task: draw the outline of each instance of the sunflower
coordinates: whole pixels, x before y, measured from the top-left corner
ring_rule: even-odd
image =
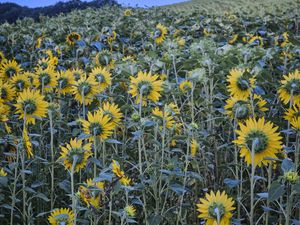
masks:
[[[34,82],[35,87],[39,88],[43,92],[51,92],[53,89],[57,84],[57,78],[56,73],[53,69],[53,68],[48,67],[50,68],[45,69],[39,68],[36,69],[33,84]]]
[[[104,190],[104,182],[98,181],[99,182],[94,182],[93,179],[87,179],[86,182],[87,187],[96,187],[97,189]]]
[[[199,148],[199,145],[197,141],[195,140],[197,139],[192,139],[190,144],[191,146],[191,155],[193,158],[196,154]]]
[[[162,91],[162,86],[163,82],[160,80],[158,80],[158,75],[151,75],[151,72],[148,73],[140,71],[139,73],[138,71],[138,75],[136,78],[132,76],[130,78],[131,82],[128,93],[130,94],[134,97],[136,97],[136,104],[140,104],[140,100],[144,106],[147,105],[147,100],[150,100],[154,102],[157,102],[161,96],[160,92]],[[142,94],[142,99],[140,98],[141,96]]]
[[[75,84],[75,80],[72,74],[65,72],[62,71],[57,74],[57,84],[56,88],[59,93],[64,94],[71,93],[73,87],[71,87]]]
[[[264,43],[264,41],[262,37],[258,36],[252,36],[248,42],[248,44],[256,46],[263,47]]]
[[[104,115],[109,117],[110,121],[111,122],[115,125],[118,125],[121,120],[122,116],[123,116],[121,112],[120,113],[120,109],[115,103],[111,103],[107,102],[106,103],[105,102],[100,110],[103,114]]]
[[[75,100],[76,100],[82,104],[88,105],[92,103],[94,96],[97,92],[96,85],[97,85],[94,81],[92,77],[87,78],[84,76],[79,79],[72,88],[72,91],[75,96]]]
[[[9,106],[1,102],[0,103],[0,122],[7,122],[9,119],[9,113],[10,109]]]
[[[283,78],[285,79],[281,80],[281,84],[282,84],[278,91],[279,95],[279,97],[284,104],[288,104],[291,100],[292,102],[292,104],[300,105],[300,74],[298,70],[297,70],[293,73],[289,73],[288,75],[284,75]]]
[[[0,177],[6,177],[7,176],[7,172],[4,172],[6,171],[2,168],[0,168]]]
[[[6,60],[4,55],[3,52],[0,51],[0,67],[1,69],[1,64]]]
[[[92,77],[97,85],[98,83],[97,87],[99,86],[101,92],[103,91],[112,84],[111,79],[111,75],[109,71],[104,68],[99,67],[95,67],[89,75],[89,77]]]
[[[0,102],[3,102],[4,103],[12,101],[14,98],[16,93],[14,88],[12,84],[8,82],[3,82],[0,78]]]
[[[193,83],[192,82],[188,80],[185,80],[181,82],[179,86],[180,91],[184,93],[190,92],[193,87]]]
[[[119,163],[115,160],[114,159],[111,165],[112,171],[115,175],[116,176],[118,177],[121,184],[125,186],[129,186],[131,182],[131,179],[126,176],[124,172],[124,171],[121,170]]]
[[[179,37],[177,38],[176,39],[177,43],[180,47],[184,46],[186,42],[184,38]]]
[[[288,121],[290,122],[295,118],[296,118],[300,117],[300,106],[296,105],[293,105],[293,107],[288,109],[285,113],[285,116],[283,118]]]
[[[128,9],[127,8],[124,12],[124,16],[128,17],[132,15],[132,10]]]
[[[64,161],[63,162],[65,166],[65,168],[71,170],[74,161],[75,155],[77,158],[74,169],[75,172],[79,172],[79,170],[85,167],[87,162],[88,158],[92,155],[91,148],[92,143],[83,144],[83,140],[78,139],[74,138],[76,139],[72,139],[69,141],[71,142],[66,144],[66,147],[61,146],[61,156],[58,158]]]
[[[198,204],[197,205],[197,210],[199,213],[199,218],[206,220],[205,224],[210,225],[229,225],[230,223],[231,217],[233,216],[231,212],[236,208],[232,206],[234,205],[234,203],[233,199],[228,197],[226,193],[223,190],[222,194],[219,190],[216,194],[212,191],[211,190],[210,194],[206,193],[205,198],[201,198],[199,199],[200,203]]]
[[[28,89],[25,89],[24,91],[20,93],[16,103],[15,105],[16,109],[16,113],[20,114],[19,118],[21,119],[25,119],[27,124],[35,124],[36,118],[36,117],[40,117],[41,118],[46,117],[47,113],[48,103],[44,100],[44,96],[41,95],[39,91],[32,90]],[[24,118],[24,113],[25,115],[26,118]]]
[[[75,219],[75,215],[73,211],[69,209],[65,208],[61,208],[59,209],[55,209],[48,218],[49,223],[52,225],[63,225],[61,224],[68,225],[73,225]]]
[[[240,145],[241,149],[240,152],[240,156],[245,158],[246,163],[249,165],[252,163],[252,148],[254,151],[254,166],[258,166],[267,165],[271,161],[264,158],[277,158],[276,154],[281,152],[282,144],[280,135],[276,132],[278,128],[274,126],[271,122],[266,122],[264,117],[258,119],[250,118],[243,123],[239,123],[240,129],[235,131],[239,135],[237,139],[233,141],[236,144]]]
[[[298,131],[300,130],[300,117],[296,117],[292,119],[291,122],[290,122],[293,128]]]
[[[161,44],[164,41],[168,31],[166,27],[159,23],[158,25],[157,23],[156,29],[154,33],[154,37],[155,41],[157,44]]]
[[[28,88],[30,86],[30,82],[28,77],[29,73],[27,71],[26,73],[18,74],[13,76],[11,82],[11,83],[16,91],[18,92],[22,92],[23,90]]]
[[[227,80],[229,84],[227,87],[229,91],[231,96],[234,96],[240,98],[247,98],[249,97],[251,92],[254,87],[255,79],[249,72],[248,70],[240,69],[232,69],[230,72],[229,77],[228,75]]]
[[[113,59],[112,55],[109,51],[105,50],[103,50],[97,54],[94,59],[95,64],[98,66],[105,66],[109,69],[113,69],[114,67],[115,60]]]
[[[112,133],[113,129],[114,129],[114,125],[110,120],[109,116],[105,115],[102,111],[98,110],[93,113],[89,112],[88,111],[87,120],[82,120],[82,124],[84,133],[92,136],[88,138],[91,141],[93,141],[94,136],[98,137],[103,140],[107,139]]]
[[[24,128],[23,131],[23,145],[27,153],[28,158],[32,158],[33,157],[32,144],[30,141],[30,138],[28,134],[27,128]]]
[[[9,80],[11,78],[15,75],[21,72],[22,70],[18,64],[15,60],[4,60],[2,64],[0,70],[0,77],[1,77],[5,80]]]
[[[114,40],[116,40],[117,34],[115,31],[112,31],[109,35],[107,39],[107,42],[111,45]]]
[[[68,69],[65,73],[66,73],[66,76],[72,75],[74,77],[75,81],[77,81],[84,77],[86,77],[85,72],[83,70],[79,69],[71,69],[73,70]]]
[[[175,122],[171,114],[165,110],[164,111],[159,109],[160,108],[156,107],[152,110],[152,113],[154,117],[159,119],[160,128],[162,129],[164,125],[167,129],[172,129],[175,123]]]
[[[46,58],[39,59],[38,64],[38,66],[41,70],[50,69],[54,70],[56,65],[56,60],[55,62],[54,58],[50,57],[46,57]]]
[[[284,33],[280,35],[275,38],[275,45],[282,47],[285,47],[288,43],[289,45],[289,36],[287,32],[284,32]]]
[[[76,42],[80,40],[81,40],[81,38],[80,34],[76,33],[77,32],[73,32],[69,34],[68,34],[66,38],[66,40],[67,44],[73,46],[71,45],[75,45]]]
[[[175,103],[169,103],[167,106],[166,104],[165,111],[170,113],[172,115],[178,115],[180,114],[180,110],[177,104]]]
[[[127,205],[124,209],[125,212],[127,216],[131,217],[135,217],[136,213],[136,211],[135,207],[131,205]]]

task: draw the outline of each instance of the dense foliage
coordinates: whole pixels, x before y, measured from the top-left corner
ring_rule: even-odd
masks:
[[[18,20],[15,24],[3,23],[0,27],[0,203],[0,224],[150,224],[210,224],[214,225],[241,224],[300,224],[300,190],[299,167],[300,137],[300,55],[299,22],[296,16],[297,1],[282,4],[272,5],[259,15],[255,14],[250,2],[243,6],[253,13],[248,14],[239,7],[227,8],[223,13],[217,14],[209,11],[191,10],[188,16],[185,12],[162,9],[126,9],[116,6],[105,7],[101,9],[76,10],[68,14],[50,18],[41,16],[39,23],[29,18]]]

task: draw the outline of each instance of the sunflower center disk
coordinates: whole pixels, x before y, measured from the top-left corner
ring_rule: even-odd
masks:
[[[150,82],[146,81],[142,81],[138,83],[138,88],[141,93],[142,91],[142,95],[145,95],[146,96],[150,94],[152,90],[152,86]]]
[[[5,88],[1,88],[1,94],[0,92],[1,96],[1,99],[6,99],[8,96],[7,90]]]
[[[90,92],[91,88],[90,84],[89,84],[85,82],[84,82],[80,84],[78,88],[79,93],[82,94],[83,92],[83,95],[86,95]]]
[[[27,100],[23,103],[23,107],[24,111],[28,114],[31,114],[35,112],[37,107],[36,106],[35,102],[31,100]]]
[[[96,136],[98,136],[102,134],[103,132],[103,127],[98,123],[91,123],[89,127],[90,133]]]
[[[16,70],[13,68],[8,68],[5,73],[7,76],[8,77],[10,78],[11,77],[16,74]]]
[[[234,104],[233,109],[234,116],[238,119],[245,119],[249,117],[250,111],[250,110],[248,106],[247,102],[243,101],[238,101]]]
[[[69,216],[68,214],[60,214],[54,217],[56,221],[56,224],[61,225],[66,225],[68,224]]]
[[[96,81],[100,83],[105,83],[105,78],[103,74],[98,74],[94,77],[96,77]]]
[[[61,78],[58,80],[59,88],[62,89],[63,89],[67,87],[68,83],[68,82],[66,78]]]
[[[220,218],[220,220],[225,213],[225,208],[223,204],[215,202],[212,202],[214,203],[210,205],[208,211],[209,211],[209,215],[214,218],[216,218],[214,219]]]
[[[290,93],[293,93],[293,95],[299,95],[300,93],[300,80],[298,79],[293,79],[289,81],[288,81],[286,85],[285,86],[286,91]]]
[[[266,134],[264,132],[260,131],[251,131],[246,137],[246,144],[249,150],[252,150],[252,148],[254,149],[255,153],[259,153],[263,151],[267,148],[268,144],[268,138]]]
[[[242,91],[246,91],[250,86],[249,81],[246,79],[242,77],[240,77],[239,79],[238,77],[237,84],[238,88],[242,90]]]
[[[48,85],[50,82],[50,75],[47,73],[44,73],[40,74],[39,80],[41,84]]]

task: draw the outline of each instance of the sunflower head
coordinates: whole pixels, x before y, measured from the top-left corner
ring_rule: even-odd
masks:
[[[264,41],[262,37],[258,36],[252,36],[248,42],[248,44],[255,46],[262,47],[263,47],[264,43]]]
[[[193,83],[192,82],[188,80],[185,80],[181,82],[179,86],[180,91],[184,93],[190,93],[193,87]]]
[[[159,23],[160,24],[157,24],[155,32],[154,30],[153,38],[154,38],[156,43],[159,44],[163,43],[167,34],[168,30],[166,27]]]
[[[111,75],[109,71],[107,69],[99,67],[95,67],[89,75],[89,77],[92,77],[96,83],[100,86],[100,90],[103,91],[112,84],[111,79]]]
[[[285,172],[283,176],[284,180],[291,183],[295,183],[299,180],[299,176],[297,172],[295,171],[289,171]]]
[[[96,55],[94,60],[96,65],[99,66],[105,66],[109,69],[112,69],[114,66],[115,60],[114,60],[112,55],[109,51],[105,50],[103,50]]]
[[[251,106],[249,103],[248,99],[243,98],[231,97],[225,102],[227,103],[224,108],[225,108],[227,114],[233,118],[235,118],[238,120],[243,120],[249,118],[249,117],[251,113]]]
[[[198,217],[205,220],[207,224],[230,224],[230,222],[232,215],[231,211],[235,209],[233,200],[227,196],[228,195],[224,192],[217,191],[216,195],[212,190],[210,194],[206,193],[205,198],[200,198],[200,202],[197,206],[197,211],[199,212],[199,216]]]
[[[100,110],[101,112],[102,110],[103,115],[105,115],[109,117],[110,121],[111,122],[116,125],[120,122],[123,115],[122,114],[120,111],[120,109],[117,105],[113,103],[105,102]]]
[[[165,110],[161,110],[157,107],[155,107],[152,111],[153,116],[158,119],[158,124],[159,124],[161,129],[165,128],[170,129],[174,127],[175,121],[173,117],[169,112]]]
[[[285,79],[281,80],[281,84],[282,84],[278,91],[279,95],[279,98],[282,100],[284,104],[288,104],[291,100],[293,104],[300,105],[300,74],[298,70],[297,70],[293,73],[289,73],[288,75],[284,75],[283,78]]]
[[[30,75],[34,76],[28,72],[22,74],[18,74],[12,77],[12,81],[11,82],[17,92],[22,92],[22,91],[30,86],[29,75]]]
[[[57,77],[56,73],[53,68],[49,67],[46,69],[37,68],[35,74],[34,81],[34,85],[41,90],[45,92],[51,92],[53,89],[57,84]]]
[[[0,102],[4,102],[3,103],[12,101],[14,99],[16,92],[13,86],[10,82],[3,82],[0,78]]]
[[[260,166],[269,164],[271,160],[266,160],[266,158],[277,158],[277,153],[281,152],[282,146],[280,134],[275,131],[279,128],[274,126],[271,122],[265,122],[265,118],[253,119],[255,118],[250,118],[244,122],[246,124],[239,123],[240,130],[235,131],[240,136],[233,142],[241,146],[240,156],[243,157],[248,165],[254,163],[254,166]],[[254,162],[252,162],[252,151],[254,155]]]
[[[124,16],[128,17],[132,15],[132,10],[130,9],[126,9],[124,12]]]
[[[77,32],[73,32],[69,34],[68,34],[66,38],[66,41],[68,45],[75,45],[76,42],[80,40],[81,40],[81,38],[80,34],[76,33]]]
[[[52,225],[73,225],[75,219],[75,215],[73,211],[69,209],[65,208],[61,208],[59,209],[55,209],[48,218],[49,223]]]
[[[124,209],[124,210],[127,215],[127,216],[131,217],[135,217],[136,213],[136,211],[135,207],[131,205],[127,205]]]
[[[97,92],[96,85],[97,87],[97,85],[92,77],[87,78],[84,76],[85,77],[81,77],[77,82],[76,81],[72,88],[72,91],[75,96],[75,99],[82,104],[88,105],[91,104],[94,98],[94,96]]]
[[[196,154],[199,148],[199,145],[196,139],[192,139],[190,144],[191,148],[191,155],[193,158]]]
[[[1,66],[0,69],[0,78],[1,76],[4,80],[8,80],[10,79],[15,75],[16,75],[22,71],[22,70],[18,64],[15,60],[6,60],[4,61],[3,61]]]
[[[56,88],[59,93],[64,94],[71,93],[72,91],[72,87],[75,83],[75,80],[73,76],[70,72],[61,72],[57,74],[57,84]]]
[[[0,177],[6,177],[7,176],[7,172],[4,172],[6,171],[2,168],[0,168]]]

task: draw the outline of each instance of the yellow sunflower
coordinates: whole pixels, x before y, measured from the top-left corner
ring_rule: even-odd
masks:
[[[9,119],[9,113],[10,109],[9,106],[1,102],[0,103],[0,122],[7,122]]]
[[[300,106],[296,105],[293,105],[293,107],[288,109],[285,113],[284,118],[286,120],[290,122],[295,118],[296,118],[300,117]]]
[[[94,136],[98,137],[103,140],[107,139],[112,133],[115,126],[114,125],[110,120],[109,116],[105,115],[102,111],[98,110],[93,113],[89,112],[88,111],[87,120],[81,120],[82,124],[84,133],[92,136],[88,138],[91,141],[93,141]]]
[[[53,69],[53,68],[48,67],[47,69],[37,68],[35,72],[34,81],[33,80],[35,87],[36,87],[41,90],[42,90],[42,94],[44,92],[51,92],[53,89],[57,84],[57,78],[56,73]]]
[[[158,80],[159,75],[151,75],[151,72],[148,73],[140,71],[139,73],[138,71],[138,75],[136,78],[131,76],[130,78],[131,82],[128,93],[130,94],[134,97],[136,97],[136,104],[140,104],[140,100],[144,106],[147,105],[147,100],[150,100],[154,102],[157,102],[161,96],[160,92],[162,91],[162,86],[163,82],[160,80]],[[141,96],[142,94],[142,99],[140,98]]]
[[[95,67],[89,75],[90,78],[91,76],[98,85],[96,86],[99,87],[101,92],[105,90],[107,87],[111,86],[112,82],[111,81],[111,75],[109,71],[104,68],[99,67]]]
[[[131,182],[131,179],[125,175],[124,171],[121,170],[119,163],[115,160],[114,159],[111,165],[112,171],[115,175],[116,176],[118,177],[121,184],[125,186],[129,186]]]
[[[18,74],[13,76],[11,82],[11,83],[16,91],[18,92],[22,92],[23,90],[28,88],[30,86],[30,82],[28,77],[28,73],[21,73],[23,74]]]
[[[232,45],[236,42],[238,38],[238,34],[235,34],[231,36],[228,42],[231,46]]]
[[[264,41],[262,37],[258,36],[252,36],[248,42],[248,44],[257,46],[262,47],[263,47],[264,43]]]
[[[62,225],[60,224],[68,225],[72,225],[74,224],[75,216],[74,212],[72,210],[65,208],[61,208],[59,209],[55,209],[48,218],[49,223],[52,225]]]
[[[187,93],[191,91],[193,87],[193,83],[192,82],[188,80],[185,80],[181,82],[179,86],[180,91],[184,93]]]
[[[72,88],[72,91],[75,96],[75,100],[76,100],[82,104],[88,105],[91,104],[94,98],[94,96],[97,92],[96,85],[97,85],[94,81],[92,77],[86,78],[85,76],[83,77],[82,77],[76,82]]]
[[[157,44],[161,44],[164,41],[167,34],[168,30],[166,27],[159,23],[158,25],[157,23],[156,29],[154,33],[154,37],[155,41]]]
[[[72,93],[73,85],[75,84],[75,80],[72,74],[62,71],[57,74],[57,84],[56,89],[59,93],[63,94]]]
[[[81,38],[80,34],[76,33],[77,32],[73,32],[69,34],[68,34],[66,38],[66,40],[67,44],[73,46],[71,45],[75,45],[76,42],[80,40],[81,40]]]
[[[114,67],[115,61],[112,56],[112,55],[109,51],[105,50],[103,50],[97,54],[94,59],[95,64],[98,66],[105,66],[109,69],[113,69]]]
[[[63,160],[63,163],[66,169],[71,170],[72,168],[73,163],[76,156],[76,164],[75,162],[74,172],[79,172],[80,170],[81,169],[85,167],[88,159],[92,154],[91,149],[92,143],[83,144],[83,140],[78,139],[74,138],[76,139],[72,139],[69,141],[71,142],[66,144],[66,147],[61,146],[61,155],[59,159]]]
[[[72,75],[74,77],[75,81],[77,81],[84,77],[86,77],[86,75],[84,71],[80,69],[71,69],[73,70],[68,69],[66,72],[67,76]]]
[[[0,78],[0,102],[3,102],[4,103],[12,101],[14,99],[16,92],[12,84],[8,82],[3,82]]]
[[[196,154],[199,148],[199,145],[197,141],[195,140],[197,139],[192,139],[190,144],[191,148],[191,156],[194,157],[195,157]]]
[[[289,73],[288,75],[284,75],[283,78],[285,79],[281,80],[281,84],[282,84],[278,91],[279,95],[279,97],[284,104],[288,104],[291,100],[292,102],[292,104],[300,105],[300,74],[298,70],[297,70],[293,73]]]
[[[250,74],[248,70],[240,69],[232,69],[230,72],[229,77],[228,75],[227,80],[229,84],[227,87],[229,92],[230,92],[230,95],[233,96],[240,98],[247,98],[249,97],[251,92],[255,85],[255,77]]]
[[[6,171],[2,168],[0,168],[0,177],[6,177],[7,176],[7,172],[4,172]]]
[[[38,66],[41,70],[50,69],[54,70],[56,65],[56,61],[52,58],[48,57],[40,59],[39,58],[38,65]]]
[[[128,9],[127,8],[124,12],[124,16],[128,17],[132,15],[132,10]]]
[[[91,179],[87,179],[86,182],[87,187],[96,187],[97,189],[104,190],[104,182],[98,181],[99,182],[94,182],[93,179],[89,178]]]
[[[127,216],[131,217],[135,217],[136,213],[136,211],[135,207],[131,205],[127,205],[124,209],[125,212]]]
[[[277,158],[276,154],[281,152],[282,144],[280,135],[277,131],[278,127],[274,127],[274,125],[270,122],[266,122],[265,118],[253,119],[255,118],[250,118],[244,122],[245,124],[239,122],[239,130],[235,130],[239,137],[235,140],[233,142],[241,147],[240,154],[241,157],[245,158],[245,160],[248,165],[252,164],[252,150],[254,150],[254,166],[258,166],[267,165],[270,163],[270,160],[265,160],[265,158]]]
[[[4,55],[3,52],[0,51],[0,67],[1,69],[1,64],[6,60]]]
[[[161,130],[165,124],[165,126],[168,130],[169,129],[173,128],[175,121],[173,117],[169,112],[161,110],[157,107],[155,107],[152,111],[153,116],[154,116],[159,119],[159,123]]]
[[[177,104],[175,103],[169,103],[167,106],[166,104],[165,111],[170,113],[172,115],[178,115],[180,114],[180,110]]]
[[[275,38],[275,45],[282,47],[285,47],[288,43],[289,45],[289,36],[287,32],[284,32],[284,33],[280,35]]]
[[[8,80],[10,79],[15,75],[21,72],[22,70],[18,64],[15,60],[4,60],[2,64],[0,70],[0,78],[1,76],[4,80]]]
[[[44,96],[41,95],[39,91],[32,90],[28,89],[25,89],[24,91],[20,93],[18,97],[17,102],[15,105],[16,109],[16,113],[20,114],[19,118],[21,119],[25,119],[27,124],[35,124],[36,119],[37,117],[42,118],[46,117],[47,113],[48,103],[44,100]],[[26,118],[24,118],[24,113],[25,115]]]
[[[290,123],[291,123],[292,127],[293,128],[298,131],[300,130],[300,117],[296,117],[292,119]]]
[[[110,120],[115,126],[118,125],[121,120],[122,116],[123,116],[121,112],[120,113],[120,108],[114,103],[105,102],[100,110],[103,114],[104,115],[108,116]]]
[[[232,212],[235,208],[233,199],[228,197],[226,193],[223,190],[222,194],[219,190],[216,194],[212,191],[211,190],[210,194],[206,193],[205,198],[201,198],[199,199],[200,203],[198,204],[197,205],[197,211],[199,212],[199,216],[198,217],[206,221],[205,225],[229,225],[232,217]]]
[[[30,142],[30,138],[28,134],[27,128],[24,128],[23,131],[23,145],[27,153],[27,157],[30,158],[34,157],[33,156],[32,143]]]

